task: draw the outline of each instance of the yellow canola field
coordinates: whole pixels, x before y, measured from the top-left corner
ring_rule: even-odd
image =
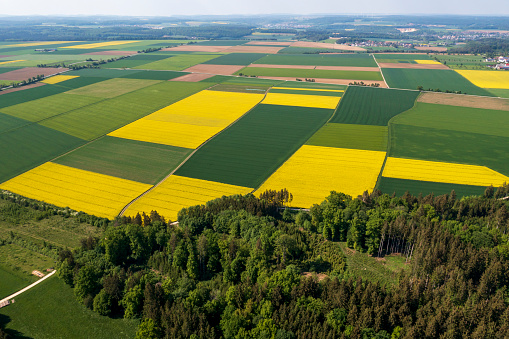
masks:
[[[263,94],[225,92],[204,90],[149,115],[110,133],[109,135],[122,138],[182,147],[194,149],[239,118],[262,100]]]
[[[66,207],[98,216],[112,219],[131,201],[152,186],[137,182],[74,168],[48,162],[0,185],[0,189],[7,190],[29,198],[44,201],[57,206]]]
[[[7,45],[1,46],[2,48],[7,47],[28,47],[33,46],[48,45],[61,44],[75,42],[81,42],[79,41],[45,41],[47,42],[42,41],[40,42],[36,42],[26,43]]]
[[[61,48],[78,49],[92,49],[96,48],[113,46],[126,44],[138,42],[140,41],[110,41],[112,42],[93,43],[89,44],[77,45],[63,47]]]
[[[272,93],[268,92],[266,96],[262,103],[265,104],[306,107],[321,108],[331,109],[335,109],[338,103],[339,103],[340,97],[329,96],[307,95],[292,94],[278,93]]]
[[[24,61],[27,61],[25,60],[9,60],[11,61],[6,61],[0,62],[0,65],[12,63]]]
[[[244,187],[185,177],[175,175],[171,175],[162,183],[130,206],[124,214],[128,216],[134,216],[138,213],[148,213],[155,209],[161,215],[170,220],[176,221],[178,212],[183,208],[203,204],[213,199],[236,194],[245,194],[252,192],[252,188]]]
[[[272,87],[275,89],[290,90],[294,90],[311,91],[330,92],[344,92],[344,90],[333,90],[327,89],[309,88],[302,88],[284,87]]]
[[[482,88],[488,88],[509,89],[509,71],[490,71],[468,70],[455,70],[457,72],[475,85]]]
[[[421,64],[436,65],[440,65],[441,63],[435,60],[414,60],[417,64]]]
[[[80,77],[78,76],[61,75],[57,75],[43,80],[41,82],[48,84],[54,84],[58,83],[75,78]]]
[[[397,158],[389,157],[386,163],[383,174],[384,177],[424,181],[458,184],[480,186],[501,186],[505,182],[509,182],[509,178],[485,166],[481,166],[440,162]]]
[[[256,192],[257,195],[269,189],[278,190],[285,188],[293,195],[292,206],[307,208],[320,203],[334,190],[356,197],[366,190],[373,191],[385,157],[385,152],[338,148],[304,145],[274,173],[268,178]]]

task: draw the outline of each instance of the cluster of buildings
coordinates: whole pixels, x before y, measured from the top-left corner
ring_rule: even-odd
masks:
[[[489,62],[491,63],[495,62],[498,64],[491,66],[487,66],[490,67],[497,69],[509,70],[509,56],[505,57],[504,56],[500,56],[497,58],[487,58],[486,57],[485,62]]]

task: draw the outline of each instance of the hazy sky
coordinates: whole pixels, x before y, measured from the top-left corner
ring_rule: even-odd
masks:
[[[340,14],[358,13],[369,14],[471,14],[509,15],[509,6],[502,6],[503,2],[480,2],[476,0],[337,0],[85,0],[81,1],[71,0],[20,0],[16,1],[0,0],[0,14],[15,15],[29,15],[38,14],[42,15],[63,14],[69,15],[90,14],[149,16],[191,15],[200,14],[268,14],[272,13],[311,14],[319,13]]]

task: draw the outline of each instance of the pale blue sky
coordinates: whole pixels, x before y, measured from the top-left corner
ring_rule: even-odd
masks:
[[[326,13],[334,14],[440,14],[509,15],[509,6],[502,6],[503,2],[490,2],[484,3],[477,0],[346,0],[86,0],[82,1],[70,0],[20,0],[16,1],[0,0],[0,14],[15,15],[32,15],[36,14],[45,15],[62,14],[69,15],[92,14],[148,16],[194,15],[205,14],[213,15],[220,14],[269,14],[273,13],[306,14]]]

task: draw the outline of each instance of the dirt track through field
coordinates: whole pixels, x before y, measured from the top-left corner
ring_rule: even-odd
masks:
[[[485,109],[502,110],[509,111],[509,99],[494,98],[474,96],[457,94],[439,93],[430,93],[426,92],[421,94],[417,100],[418,102],[447,105],[465,107],[478,108]]]
[[[29,67],[19,69],[4,73],[0,75],[0,80],[9,80],[20,81],[29,79],[38,75],[44,75],[45,77],[51,75],[61,73],[68,70],[68,68],[51,68]]]
[[[215,76],[214,74],[194,73],[190,74],[187,74],[180,77],[174,78],[168,81],[175,81],[194,82],[198,82],[209,78]]]
[[[236,72],[245,67],[246,66],[228,65],[223,65],[203,64],[199,64],[188,68],[183,71],[187,72],[202,73],[207,73],[219,75],[230,75]]]
[[[421,64],[399,63],[379,63],[380,67],[383,68],[388,68],[409,69],[436,69],[449,70],[449,69],[446,65],[440,64]]]

